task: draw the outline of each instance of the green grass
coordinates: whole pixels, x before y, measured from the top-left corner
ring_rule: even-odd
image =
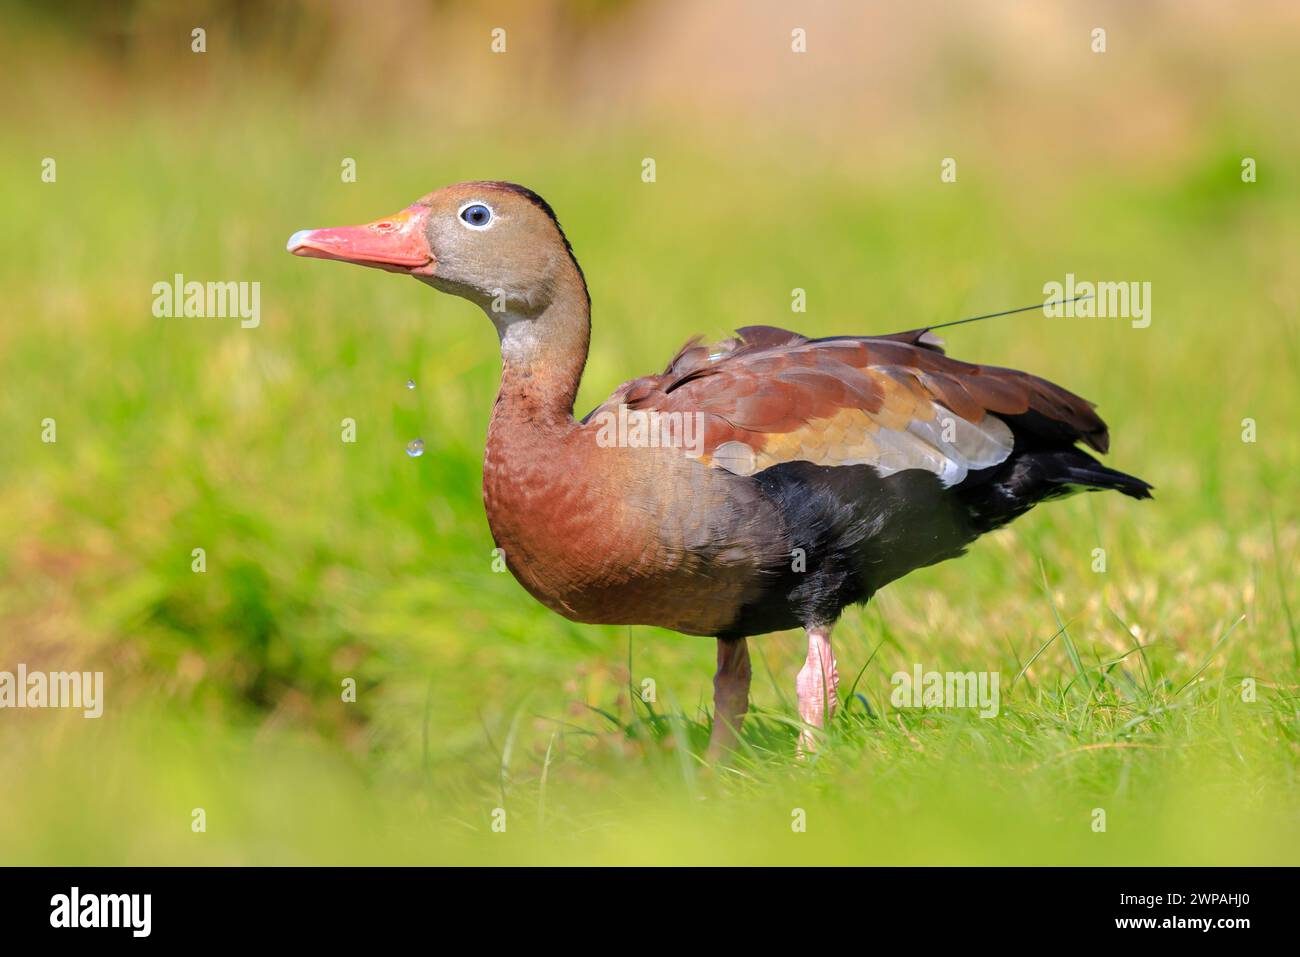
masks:
[[[199,116],[141,109],[69,122],[29,117],[0,161],[0,203],[9,213],[0,265],[10,319],[0,329],[0,666],[107,671],[107,714],[96,723],[49,712],[0,714],[0,861],[19,863],[1294,863],[1300,850],[1296,559],[1300,548],[1300,367],[1295,313],[1300,191],[1285,161],[1296,136],[1262,114],[1204,126],[1169,162],[1112,167],[1057,165],[1029,149],[1010,157],[975,138],[954,186],[937,182],[942,143],[915,143],[913,166],[758,138],[698,142],[682,131],[646,129],[544,142],[524,131],[452,138],[352,120],[330,127],[272,103],[236,111],[210,100]],[[1121,321],[1009,318],[951,331],[950,353],[1032,370],[1096,400],[1114,432],[1110,463],[1155,483],[1154,502],[1090,495],[1043,507],[953,562],[913,574],[845,617],[834,635],[847,699],[816,759],[796,761],[793,680],[804,651],[797,633],[755,639],[754,708],[739,756],[726,768],[703,764],[714,643],[653,630],[572,625],[537,606],[509,576],[494,573],[479,491],[481,448],[498,372],[494,335],[481,314],[406,279],[286,256],[283,241],[297,227],[371,220],[448,181],[498,175],[527,182],[555,204],[588,274],[596,307],[593,352],[579,402],[583,412],[628,377],[658,368],[687,336],[756,323],[789,324],[811,334],[884,332],[1032,302],[1051,278],[1152,281],[1155,321],[1142,331]],[[889,675],[918,663],[937,670],[1001,672],[1002,714],[988,721],[963,711],[900,711],[889,705]],[[178,271],[193,279],[261,280],[262,326],[243,331],[233,319],[153,319],[150,286]],[[1270,174],[1251,187],[1236,176],[1238,140],[1249,139]],[[340,185],[337,160],[362,144],[359,183]],[[646,142],[654,143],[660,182],[638,179]],[[41,155],[58,157],[58,184],[39,183]],[[791,288],[807,289],[808,313],[790,315]],[[659,689],[653,708],[635,694],[646,677]],[[57,419],[58,443],[40,442],[43,418]],[[358,442],[340,442],[342,418],[357,420]],[[192,808],[207,810],[207,833],[190,832]],[[1258,442],[1240,441],[1244,417],[1258,420]],[[339,700],[344,677],[357,679],[358,701]],[[191,572],[193,548],[207,550],[207,573]],[[507,831],[492,831],[493,809],[507,809]],[[417,460],[402,451],[418,435],[427,447]],[[1107,549],[1107,571],[1091,570],[1096,547]],[[186,134],[207,119],[221,136]]]

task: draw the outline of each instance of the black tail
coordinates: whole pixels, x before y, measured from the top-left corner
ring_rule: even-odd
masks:
[[[1084,490],[1114,490],[1136,499],[1150,499],[1153,486],[1139,478],[1108,467],[1081,450],[1072,448],[1066,452],[1051,453],[1059,470],[1060,476],[1053,474],[1047,480],[1066,487],[1080,487]]]
[[[1001,526],[1027,511],[1039,502],[1059,498],[1079,491],[1098,490],[1114,490],[1136,499],[1150,499],[1153,486],[1139,478],[1107,467],[1085,452],[1072,446],[1017,450],[998,466],[973,473],[956,488],[969,508],[977,528],[981,533]]]

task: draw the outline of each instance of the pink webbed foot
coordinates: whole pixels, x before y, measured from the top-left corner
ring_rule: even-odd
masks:
[[[830,626],[817,626],[807,629],[808,651],[805,663],[797,677],[797,688],[799,715],[806,726],[800,733],[798,751],[801,756],[816,749],[817,745],[815,729],[824,729],[829,723],[837,707],[838,671],[832,648]]]

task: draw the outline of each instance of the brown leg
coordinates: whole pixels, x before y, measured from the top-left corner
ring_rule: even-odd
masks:
[[[748,697],[752,673],[746,639],[719,639],[717,641],[717,669],[714,679],[714,721],[706,757],[711,761],[717,761],[728,751],[735,747],[748,705]]]
[[[797,678],[797,688],[800,718],[810,727],[801,732],[798,751],[802,754],[816,750],[816,735],[810,728],[824,728],[829,722],[837,706],[837,694],[838,672],[831,644],[831,626],[819,626],[807,628],[808,652],[806,661]]]

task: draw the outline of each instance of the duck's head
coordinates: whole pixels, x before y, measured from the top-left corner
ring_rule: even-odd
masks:
[[[301,230],[289,237],[288,251],[299,256],[345,261],[411,275],[441,290],[477,303],[487,312],[503,335],[513,322],[538,318],[563,295],[589,304],[584,277],[551,207],[537,194],[521,186],[503,182],[467,182],[434,191],[398,213],[363,225]]]

